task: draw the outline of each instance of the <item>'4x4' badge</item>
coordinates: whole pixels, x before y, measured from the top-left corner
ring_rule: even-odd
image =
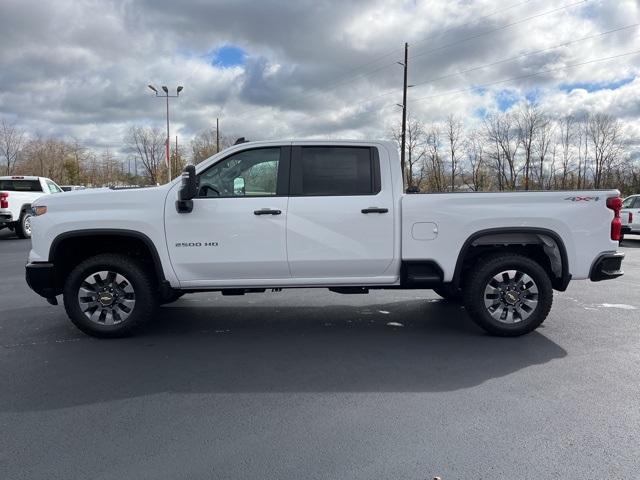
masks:
[[[575,196],[573,197],[568,197],[564,199],[564,200],[576,202],[589,201],[598,201],[600,197],[596,196]]]

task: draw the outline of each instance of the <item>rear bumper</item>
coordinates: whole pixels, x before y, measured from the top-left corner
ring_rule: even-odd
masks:
[[[613,253],[606,253],[602,254],[596,259],[591,268],[589,279],[595,282],[604,280],[613,279],[623,275],[623,271],[621,267],[625,254],[618,252]]]
[[[59,293],[56,280],[55,267],[53,263],[45,262],[36,262],[32,263],[28,263],[25,268],[26,274],[26,282],[33,291],[46,298],[49,299],[55,298]]]
[[[628,225],[623,225],[621,231],[622,234],[627,234],[632,232],[631,227]]]
[[[5,225],[11,223],[13,223],[13,218],[11,213],[6,213],[0,212],[0,225]]]

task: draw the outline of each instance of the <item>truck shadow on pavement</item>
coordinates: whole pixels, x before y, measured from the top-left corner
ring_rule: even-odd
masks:
[[[121,340],[98,340],[76,334],[73,339],[17,348],[11,355],[25,357],[19,361],[22,371],[5,378],[1,409],[12,411],[44,410],[170,393],[389,392],[437,392],[469,388],[529,367],[565,357],[565,350],[539,332],[516,338],[497,338],[486,335],[472,323],[461,307],[439,300],[418,299],[361,306],[292,307],[288,306],[211,306],[200,308],[187,298],[160,309],[156,321],[139,336]],[[60,330],[62,319],[56,314],[53,329]]]

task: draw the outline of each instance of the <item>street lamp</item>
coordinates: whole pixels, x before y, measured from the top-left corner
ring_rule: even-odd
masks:
[[[180,92],[183,90],[183,86],[178,86],[176,90],[176,95],[169,95],[169,91],[167,86],[163,86],[161,87],[164,93],[165,94],[160,94],[157,89],[157,88],[152,85],[148,85],[148,88],[154,92],[156,97],[162,97],[166,98],[166,118],[167,126],[166,149],[166,159],[168,170],[168,178],[170,182],[172,179],[170,155],[170,141],[169,118],[169,98],[175,98],[179,97]]]

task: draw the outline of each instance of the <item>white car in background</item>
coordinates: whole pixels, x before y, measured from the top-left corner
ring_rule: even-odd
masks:
[[[621,216],[622,222],[622,234],[640,234],[640,195],[632,195],[626,198],[625,198],[622,204]]]
[[[50,179],[44,177],[30,176],[0,176],[0,229],[7,228],[14,231],[21,238],[31,238],[31,203],[44,195],[62,192],[62,189],[54,182]]]

